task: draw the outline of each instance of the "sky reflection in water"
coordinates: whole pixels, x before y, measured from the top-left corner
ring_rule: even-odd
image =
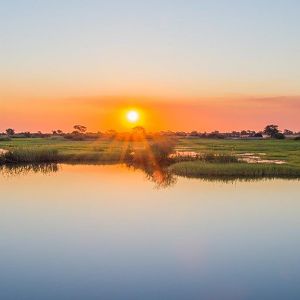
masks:
[[[57,170],[52,165],[53,173],[28,171],[25,176],[0,176],[1,191],[0,236],[1,255],[0,290],[0,299],[297,299],[299,294],[300,263],[299,218],[300,207],[299,198],[300,186],[298,181],[270,180],[247,182],[236,181],[228,183],[178,178],[176,183],[165,189],[155,189],[156,184],[145,179],[145,173],[120,166],[79,166],[61,165]]]

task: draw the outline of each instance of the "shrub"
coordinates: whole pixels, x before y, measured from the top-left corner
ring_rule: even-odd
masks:
[[[171,163],[170,155],[174,150],[176,139],[168,138],[158,138],[153,141],[149,142],[146,147],[138,149],[134,148],[130,146],[127,149],[124,157],[124,161],[129,164],[136,165],[134,166],[152,167],[158,164],[167,165]]]
[[[274,134],[274,138],[277,139],[285,139],[285,138],[284,134],[279,132],[279,133]]]
[[[174,148],[176,143],[174,139],[160,139],[162,140],[155,141],[151,143],[150,144],[150,149],[154,157],[159,160],[166,160],[168,159],[170,154],[174,151]]]
[[[205,162],[216,163],[237,163],[238,161],[238,160],[235,156],[226,154],[207,153],[206,153],[201,156],[200,155],[200,160]]]
[[[63,137],[66,139],[76,141],[83,141],[96,140],[100,138],[101,136],[98,134],[90,134],[72,133],[70,134],[65,134]]]

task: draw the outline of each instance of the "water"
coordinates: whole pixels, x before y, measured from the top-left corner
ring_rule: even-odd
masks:
[[[169,187],[163,188],[152,181],[147,180],[144,173],[119,166],[72,166],[62,165],[58,171],[55,167],[48,169],[56,172],[43,174],[24,170],[19,175],[5,174],[0,175],[1,196],[0,229],[0,299],[299,299],[300,291],[300,212],[300,181],[270,180],[247,182],[219,182],[177,178]]]

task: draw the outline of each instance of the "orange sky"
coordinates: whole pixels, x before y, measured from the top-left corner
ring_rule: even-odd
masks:
[[[143,1],[139,0],[45,1],[28,0],[24,1],[1,1],[0,25],[0,132],[11,126],[17,131],[50,131],[56,129],[71,131],[74,124],[86,125],[90,131],[104,131],[110,129],[127,130],[129,126],[124,121],[124,110],[136,107],[141,113],[142,124],[149,130],[176,130],[223,131],[247,129],[261,130],[267,123],[276,123],[283,129],[299,130],[300,94],[300,35],[299,1],[292,0],[278,1],[234,1],[234,5],[229,1],[193,0],[187,1],[161,0]]]
[[[193,130],[204,131],[211,131],[215,130],[226,131],[248,129],[260,130],[267,124],[274,123],[279,125],[281,129],[288,128],[294,130],[300,130],[299,118],[300,104],[300,97],[252,98],[244,98],[234,97],[230,99],[220,98],[198,99],[184,101],[182,100],[139,98],[105,97],[79,98],[53,101],[49,100],[23,100],[11,102],[0,102],[1,118],[0,131],[4,131],[7,127],[11,127],[18,131],[38,131],[49,132],[55,129],[60,129],[64,131],[71,131],[74,124],[81,124],[87,126],[89,131],[105,131],[111,129],[122,131],[128,130],[133,125],[124,122],[124,113],[130,109],[137,109],[141,114],[141,123],[148,131],[165,130],[180,130],[189,131]]]

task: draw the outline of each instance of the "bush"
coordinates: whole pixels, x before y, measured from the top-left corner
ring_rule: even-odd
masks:
[[[69,140],[78,141],[82,141],[84,140],[84,136],[83,135],[75,134],[68,134],[64,135],[64,138]]]
[[[12,139],[10,137],[6,136],[0,136],[0,141],[9,141]]]
[[[161,140],[155,141],[151,143],[150,144],[150,148],[151,152],[156,159],[161,160],[166,160],[168,159],[170,154],[174,151],[174,148],[176,143],[174,139],[163,139]]]
[[[76,141],[83,141],[96,140],[100,138],[101,136],[98,134],[86,134],[76,133],[73,133],[69,134],[65,134],[63,137],[66,139]]]
[[[126,151],[124,158],[124,161],[129,164],[136,165],[134,166],[152,167],[158,164],[167,165],[171,162],[170,155],[173,151],[176,143],[176,139],[168,138],[159,138],[155,140],[148,143],[146,147],[138,149],[136,149],[130,146]]]
[[[276,133],[275,135],[274,133],[274,138],[277,139],[285,139],[285,137],[283,133]]]
[[[196,158],[198,159],[196,160],[200,160],[204,162],[213,163],[237,163],[238,161],[237,157],[227,154],[221,154],[211,153],[207,152],[209,153],[205,153]]]

